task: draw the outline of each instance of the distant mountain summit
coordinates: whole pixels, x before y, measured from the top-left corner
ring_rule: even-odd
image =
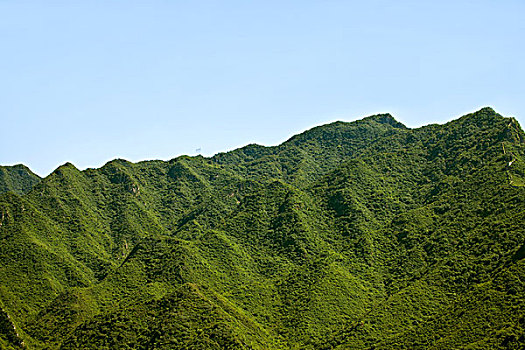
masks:
[[[130,162],[116,159],[97,169],[80,170],[68,162],[41,180],[24,166],[0,167],[0,349],[493,349],[521,349],[525,347],[525,136],[516,119],[503,117],[488,107],[444,124],[409,129],[386,113],[351,122],[337,122],[312,128],[277,146],[266,147],[254,144],[210,157],[181,156],[167,161]]]
[[[394,118],[391,114],[387,113],[385,114],[380,114],[371,116],[363,119],[364,120],[373,121],[378,123],[383,124],[391,125],[392,127],[406,129],[407,127],[403,124],[394,119]]]
[[[35,174],[28,168],[25,165],[19,164],[12,166],[0,166],[0,193],[4,193],[10,191],[19,194],[24,194],[27,192],[36,184],[41,180],[39,176]]]

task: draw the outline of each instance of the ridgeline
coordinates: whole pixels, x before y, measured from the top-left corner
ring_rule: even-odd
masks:
[[[41,180],[24,166],[0,167],[0,349],[471,349],[522,349],[525,345],[525,133],[515,119],[502,117],[489,107],[442,125],[435,124],[415,129],[407,128],[388,114],[372,116],[351,123],[339,122],[313,128],[271,148],[254,144],[209,158],[183,156],[167,161],[128,162],[117,158],[98,169],[79,170],[68,162]]]

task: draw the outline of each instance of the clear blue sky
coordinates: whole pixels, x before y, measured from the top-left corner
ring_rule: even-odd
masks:
[[[398,120],[411,127],[444,122],[484,106],[491,106],[504,115],[515,117],[525,125],[525,1],[307,1],[43,1],[1,0],[0,8],[0,165],[24,163],[40,175],[46,175],[68,160],[80,168],[99,167],[109,160],[117,157],[135,161],[147,159],[169,159],[182,154],[194,155],[199,147],[206,156],[254,142],[274,146],[306,128],[336,120],[353,120],[379,112],[390,112]]]

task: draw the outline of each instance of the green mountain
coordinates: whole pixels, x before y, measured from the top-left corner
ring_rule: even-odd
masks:
[[[67,162],[23,194],[8,191],[0,197],[0,349],[486,349],[522,349],[525,345],[525,136],[516,119],[503,117],[488,107],[445,124],[409,129],[387,114],[372,116],[352,123],[338,122],[314,128],[273,147],[251,145],[209,158],[183,156],[167,161],[128,162],[117,158],[98,169],[79,170]]]
[[[36,184],[41,181],[40,177],[32,172],[29,168],[21,164],[18,164],[13,166],[0,166],[0,194],[7,192],[13,192],[17,194],[22,195],[30,191],[32,187]]]

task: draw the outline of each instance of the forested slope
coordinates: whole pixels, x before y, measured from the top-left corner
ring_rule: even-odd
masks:
[[[486,108],[445,124],[409,129],[386,113],[350,123],[338,122],[313,128],[275,147],[251,145],[209,158],[184,156],[167,161],[129,162],[115,159],[99,169],[80,171],[68,162],[27,191],[0,194],[0,307],[0,348],[73,349],[83,348],[132,349],[329,349],[454,348],[519,349],[524,346],[525,216],[525,136],[517,122]]]

